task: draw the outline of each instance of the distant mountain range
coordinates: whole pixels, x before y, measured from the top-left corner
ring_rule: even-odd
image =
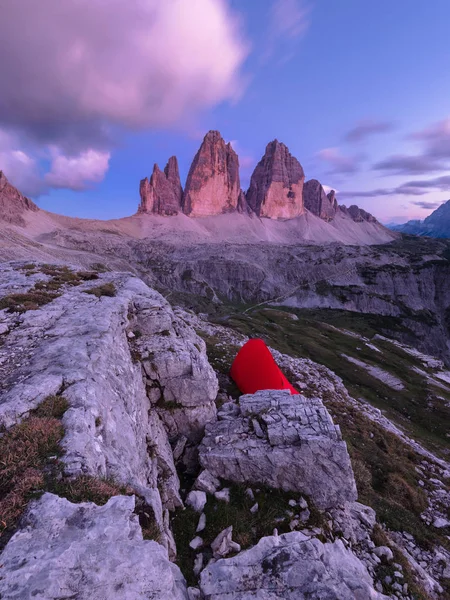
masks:
[[[450,200],[449,200],[440,206],[426,218],[423,221],[419,220],[411,220],[403,224],[395,225],[387,225],[391,230],[407,234],[440,238],[450,238]]]

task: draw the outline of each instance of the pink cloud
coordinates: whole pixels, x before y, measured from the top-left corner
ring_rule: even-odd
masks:
[[[331,167],[331,173],[353,173],[359,170],[360,157],[352,157],[346,156],[341,153],[340,149],[336,147],[326,148],[317,153],[318,158],[328,163]]]
[[[224,0],[66,0],[62,3],[51,0],[14,0],[3,5],[0,23],[0,55],[8,58],[0,62],[0,79],[2,86],[0,97],[0,124],[24,133],[45,144],[57,144],[70,153],[85,150],[90,147],[107,148],[117,128],[140,129],[174,124],[194,113],[222,101],[235,99],[242,90],[242,80],[239,72],[248,50],[235,14],[231,12]]]
[[[54,150],[54,157],[51,166],[51,170],[46,174],[45,179],[46,183],[51,187],[56,188],[66,188],[78,191],[86,189],[90,184],[97,183],[102,181],[109,166],[110,153],[106,152],[101,152],[90,149],[81,153],[77,156],[69,157],[59,154],[57,150]]]

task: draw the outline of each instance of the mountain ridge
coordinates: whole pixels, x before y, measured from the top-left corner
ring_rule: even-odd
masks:
[[[427,217],[423,220],[411,220],[405,223],[397,225],[387,225],[391,230],[402,233],[407,234],[440,238],[450,238],[450,199],[442,204]]]

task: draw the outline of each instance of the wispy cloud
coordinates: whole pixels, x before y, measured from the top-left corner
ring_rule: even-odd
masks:
[[[424,180],[414,180],[408,181],[394,188],[381,188],[365,191],[348,191],[340,192],[340,197],[344,198],[368,198],[380,196],[392,196],[396,195],[415,196],[425,195],[431,191],[439,191],[443,192],[450,191],[450,175]]]
[[[359,170],[362,157],[360,156],[354,156],[352,157],[343,155],[338,147],[332,147],[321,150],[315,155],[321,160],[328,164],[331,168],[328,174],[345,174],[354,173]]]
[[[373,169],[398,174],[423,174],[442,171],[450,167],[450,119],[446,119],[433,124],[426,128],[408,135],[406,139],[410,141],[412,140],[420,143],[421,147],[419,153],[410,155],[404,154],[389,156],[373,165]]]
[[[444,168],[442,162],[434,160],[434,159],[427,156],[419,155],[394,155],[374,164],[372,169],[389,172],[396,174],[412,175],[428,173],[440,171]]]
[[[440,201],[412,201],[411,204],[415,205],[423,209],[429,210],[433,210],[437,208],[446,201],[438,202]]]
[[[395,124],[391,122],[368,119],[359,122],[345,134],[344,139],[347,142],[351,143],[364,141],[373,135],[385,133],[389,132],[395,129]]]
[[[310,17],[311,9],[309,4],[304,0],[273,0],[269,15],[269,26],[265,51],[262,56],[262,60],[266,61],[270,58],[276,55],[281,62],[286,62],[295,56],[295,47],[299,40],[304,36],[308,29],[310,24]]]

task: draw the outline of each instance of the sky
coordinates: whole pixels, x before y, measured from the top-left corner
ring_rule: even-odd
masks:
[[[154,162],[163,168],[171,154],[177,156],[183,185],[190,165],[207,130],[218,129],[239,154],[242,188],[247,189],[252,171],[272,139],[283,141],[303,166],[307,179],[316,178],[327,188],[334,188],[340,204],[358,204],[385,223],[422,219],[450,197],[450,89],[449,0],[164,0],[3,0],[0,27],[0,168],[12,183],[44,209],[73,216],[105,219],[133,215],[139,203],[139,180],[151,174]]]

